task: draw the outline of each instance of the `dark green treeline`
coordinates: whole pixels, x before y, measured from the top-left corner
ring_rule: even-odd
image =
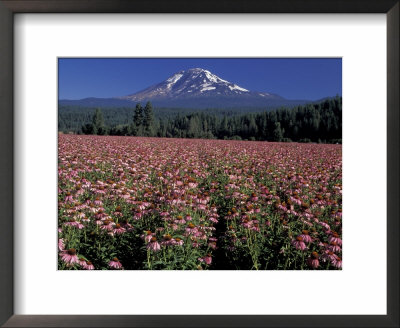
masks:
[[[257,113],[250,113],[235,115],[220,115],[207,112],[194,112],[186,114],[181,113],[174,116],[154,117],[152,105],[148,102],[144,107],[138,103],[134,109],[130,109],[130,115],[126,114],[125,123],[105,126],[102,112],[98,109],[94,112],[90,123],[84,124],[73,132],[86,134],[140,136],[176,138],[198,138],[221,139],[252,140],[341,143],[342,135],[342,97],[328,99],[319,103],[289,108],[283,108]]]

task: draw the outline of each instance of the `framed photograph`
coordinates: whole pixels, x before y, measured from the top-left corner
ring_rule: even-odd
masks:
[[[66,1],[0,1],[1,33],[1,139],[3,154],[0,160],[2,216],[0,246],[2,256],[0,321],[5,327],[30,326],[236,326],[320,326],[399,327],[399,291],[398,287],[399,107],[399,1],[314,1],[308,2],[291,1],[208,3],[113,1],[92,1],[86,4]]]

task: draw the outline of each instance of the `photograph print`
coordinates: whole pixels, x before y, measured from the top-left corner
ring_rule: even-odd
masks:
[[[58,270],[342,270],[342,58],[58,58],[58,232]]]

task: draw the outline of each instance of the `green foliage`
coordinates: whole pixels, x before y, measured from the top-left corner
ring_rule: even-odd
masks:
[[[95,113],[92,119],[92,122],[94,134],[105,134],[104,120],[103,115],[100,109],[96,109]]]
[[[154,124],[154,118],[152,110],[152,106],[150,102],[147,102],[145,107],[143,111],[143,132],[144,136],[153,136]]]
[[[149,102],[143,107],[139,102],[132,113],[132,108],[113,108],[100,110],[66,107],[61,107],[59,111],[59,131],[89,134],[99,134],[145,136],[150,136],[172,138],[186,138],[229,139],[247,140],[297,142],[342,143],[342,97],[337,97],[315,104],[311,104],[289,108],[282,108],[258,112],[250,112],[240,115],[233,110],[208,110],[196,111],[184,109],[153,108]]]

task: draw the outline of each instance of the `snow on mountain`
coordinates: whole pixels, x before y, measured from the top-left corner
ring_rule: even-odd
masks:
[[[274,98],[281,97],[265,93],[258,93],[252,92],[231,82],[225,80],[207,70],[199,68],[194,68],[178,72],[161,83],[154,85],[139,92],[120,98],[133,101],[156,100],[175,100],[202,97],[224,98],[231,97],[237,98],[242,95],[255,97]]]
[[[306,100],[287,100],[273,93],[251,91],[236,84],[223,79],[207,70],[200,68],[193,68],[175,73],[164,81],[127,96],[112,98],[89,98],[78,100],[60,100],[59,104],[67,105],[105,107],[127,107],[134,106],[139,102],[143,103],[150,100],[155,107],[182,108],[238,108],[259,107],[270,108],[282,106],[292,106],[306,103]]]

